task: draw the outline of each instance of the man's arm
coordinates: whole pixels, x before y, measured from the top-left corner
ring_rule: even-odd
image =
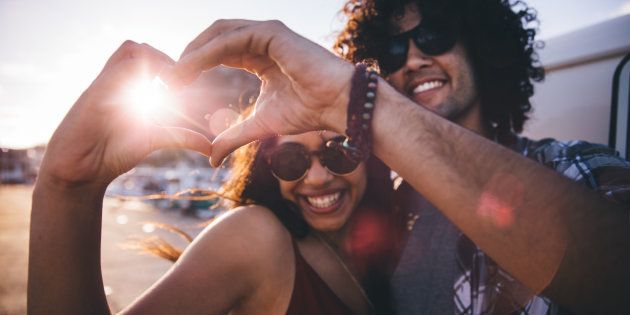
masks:
[[[618,204],[604,200],[596,193],[524,157],[441,118],[413,103],[386,84],[380,84],[373,124],[375,154],[405,179],[444,214],[503,268],[536,292],[548,287],[547,293],[558,302],[568,304],[574,308],[608,313],[627,312],[624,292],[630,292],[630,272],[627,267],[630,262],[630,228],[627,209]]]
[[[443,119],[412,102],[381,79],[373,121],[374,152],[379,157],[433,204],[507,271],[534,291],[539,292],[551,284],[551,297],[576,309],[612,312],[626,307],[623,292],[630,292],[630,234],[627,213],[621,206],[603,200],[596,194],[530,160]],[[213,143],[212,162],[216,165],[232,150],[254,140],[274,135],[325,129],[345,132],[350,79],[353,69],[351,65],[296,34],[278,22],[264,22],[229,20],[215,23],[199,35],[190,45],[171,71],[165,74],[166,81],[176,85],[190,81],[201,71],[222,64],[246,69],[258,75],[263,83],[254,115],[219,135]],[[567,294],[553,288],[570,289],[579,285],[585,289]]]

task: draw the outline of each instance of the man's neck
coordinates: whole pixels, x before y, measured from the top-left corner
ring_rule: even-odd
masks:
[[[484,137],[492,140],[495,135],[492,127],[488,124],[484,123],[481,111],[481,106],[478,101],[466,114],[459,117],[453,121],[455,123]]]

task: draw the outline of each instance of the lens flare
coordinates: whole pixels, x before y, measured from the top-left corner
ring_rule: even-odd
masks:
[[[152,233],[154,232],[156,228],[155,224],[151,223],[144,223],[142,227],[143,232],[148,233],[146,234]]]
[[[506,228],[514,224],[516,217],[516,211],[523,203],[525,190],[524,185],[518,177],[509,173],[499,172],[492,177],[484,186],[484,190],[480,195],[477,207],[477,215],[483,218],[488,219],[499,228]]]
[[[205,117],[208,122],[210,132],[214,135],[218,135],[233,125],[238,121],[239,115],[236,111],[228,108],[220,108],[210,115],[206,115]]]
[[[145,120],[158,120],[162,117],[167,117],[169,110],[169,106],[172,102],[172,101],[165,84],[157,77],[155,79],[151,80],[144,79],[131,86],[129,90],[128,97],[130,108],[134,116],[137,116]]]

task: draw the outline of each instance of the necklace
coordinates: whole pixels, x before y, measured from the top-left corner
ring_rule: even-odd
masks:
[[[360,293],[371,309],[374,310],[375,308],[371,301],[367,295],[363,288],[352,273],[334,248],[321,236],[317,233],[313,233],[317,238],[333,255],[338,262],[349,276],[353,283]]]
[[[420,215],[412,212],[409,212],[408,214],[408,218],[406,223],[406,227],[408,231],[414,230],[413,229],[414,227],[416,222],[420,217]]]

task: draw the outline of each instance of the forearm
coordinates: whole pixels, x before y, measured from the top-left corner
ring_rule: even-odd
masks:
[[[100,263],[101,213],[104,189],[77,186],[73,188],[63,187],[40,178],[34,189],[30,236],[28,292],[28,314],[105,314],[109,312],[103,288]]]
[[[590,294],[613,309],[620,306],[621,297],[614,292],[628,292],[630,275],[627,267],[630,262],[630,236],[627,213],[614,204],[604,201],[595,193],[530,160],[445,120],[414,104],[385,84],[379,86],[379,94],[373,122],[374,134],[374,150],[377,155],[439,209],[470,238],[507,271],[536,292],[548,286],[557,274],[555,287],[562,288],[565,292],[579,285],[584,289],[560,298],[577,307],[587,307],[596,299],[582,299]],[[551,294],[558,294],[560,290],[552,290]]]

